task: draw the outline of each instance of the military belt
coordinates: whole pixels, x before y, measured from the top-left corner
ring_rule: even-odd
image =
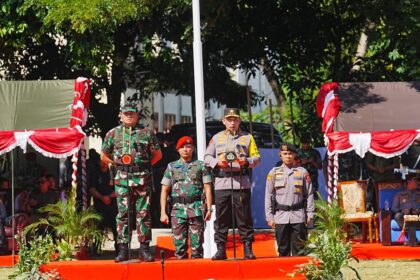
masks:
[[[116,170],[122,171],[125,172],[140,172],[145,170],[149,168],[149,166],[145,164],[140,164],[142,165],[118,165],[116,166]]]
[[[304,208],[304,201],[299,202],[291,205],[287,205],[279,204],[276,200],[275,205],[275,211],[294,211],[299,210]]]
[[[195,195],[191,197],[172,197],[172,202],[175,203],[187,204],[196,202],[197,201],[201,201],[201,195]]]
[[[229,178],[232,176],[240,176],[249,175],[250,173],[248,168],[244,168],[240,170],[242,171],[234,171],[232,172],[219,169],[220,170],[215,171],[214,176],[220,178]]]

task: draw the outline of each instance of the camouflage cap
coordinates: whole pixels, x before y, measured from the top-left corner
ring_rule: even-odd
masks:
[[[224,111],[224,116],[225,118],[230,117],[235,117],[240,118],[240,116],[239,109],[237,108],[226,108]]]
[[[296,153],[296,147],[292,144],[284,142],[280,146],[280,152],[283,151],[287,151],[291,152]]]
[[[121,108],[121,112],[138,112],[138,110],[137,103],[132,101],[129,101],[125,103]]]

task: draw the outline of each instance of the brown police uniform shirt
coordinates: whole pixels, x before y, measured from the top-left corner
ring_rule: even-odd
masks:
[[[258,165],[260,161],[260,155],[254,139],[252,135],[246,132],[239,130],[237,134],[233,135],[226,130],[220,132],[213,136],[205,152],[204,159],[205,164],[213,169],[217,168],[218,159],[225,156],[226,152],[233,151],[238,155],[242,154],[247,158],[248,164],[248,168],[252,168]],[[237,176],[233,176],[233,189],[250,189],[252,185],[252,181],[248,175]],[[231,177],[225,177],[223,178],[215,176],[215,190],[223,190],[231,188]],[[238,162],[232,162],[232,171],[237,172],[241,170],[241,168]],[[230,171],[230,165],[229,167],[220,169],[228,174]]]
[[[298,167],[288,168],[284,163],[279,167],[274,167],[268,174],[266,183],[265,200],[265,211],[266,221],[273,221],[277,224],[300,223],[306,222],[306,213],[308,217],[313,219],[314,213],[314,198],[311,180],[308,172],[303,167]],[[274,194],[278,204],[287,205],[291,206],[304,200],[306,200],[306,209],[301,209],[293,211],[285,211],[279,210],[273,215],[271,211],[271,195]]]

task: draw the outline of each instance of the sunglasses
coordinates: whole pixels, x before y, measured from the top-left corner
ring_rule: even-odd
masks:
[[[39,183],[42,184],[48,182],[47,180],[40,180]]]

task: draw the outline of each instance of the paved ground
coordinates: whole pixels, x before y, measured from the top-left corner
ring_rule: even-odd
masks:
[[[152,237],[151,246],[155,246],[157,241],[157,237],[162,235],[164,236],[171,235],[171,229],[167,228],[162,228],[164,229],[159,228],[155,228],[153,229],[152,230]],[[105,250],[114,250],[114,242],[112,239],[112,235],[110,232],[106,241],[102,249]],[[131,246],[134,250],[135,249],[139,247],[139,243],[137,237],[137,235],[135,231],[133,231]]]
[[[94,259],[114,259],[115,255],[114,245],[114,241],[112,235],[112,233],[108,233],[105,243],[102,248],[102,254],[94,256],[91,257]],[[157,237],[162,236],[167,236],[172,234],[171,229],[167,228],[159,229],[161,228],[154,228],[156,229],[152,229],[152,240],[150,244],[153,252],[156,245],[157,239]],[[138,243],[137,235],[135,231],[133,231],[131,246],[133,255],[138,257],[138,249],[140,246],[139,241]]]

